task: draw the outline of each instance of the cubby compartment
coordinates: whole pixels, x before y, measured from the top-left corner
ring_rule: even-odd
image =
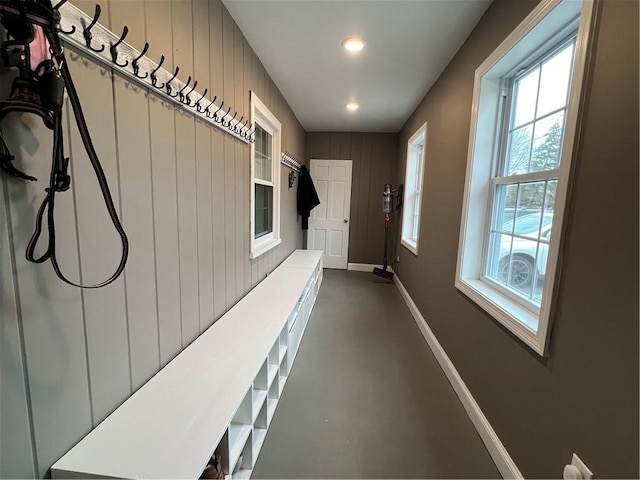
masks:
[[[266,437],[267,431],[269,425],[268,410],[268,401],[266,401],[262,407],[257,415],[254,425],[253,434],[253,444],[254,462],[264,442]]]
[[[280,361],[280,365],[286,364],[287,349],[288,349],[287,345],[280,345],[279,355]]]
[[[265,360],[258,373],[253,383],[252,400],[252,423],[254,423],[261,409],[265,404],[267,396],[268,382],[268,360]]]
[[[252,409],[253,401],[252,388],[250,388],[244,397],[229,426],[228,431],[229,459],[230,470],[234,470],[251,435],[253,422],[252,415]]]
[[[216,448],[208,464],[213,464],[213,460],[218,456],[220,457],[221,465],[223,470],[226,475],[229,475],[230,470],[229,457],[229,432],[230,431],[226,430],[220,442]],[[209,475],[205,475],[208,466],[207,466],[204,471],[200,478],[205,478]]]
[[[278,375],[277,374],[274,378],[274,379],[269,388],[268,395],[268,399],[266,400],[273,400],[273,399],[277,400],[279,397],[280,388],[279,387],[280,379]]]
[[[279,338],[277,338],[272,347],[269,353],[268,360],[268,364],[271,365],[279,365],[280,361],[279,356],[279,351],[280,345]]]
[[[249,479],[253,468],[253,443],[251,431],[235,465],[232,476],[233,479]]]

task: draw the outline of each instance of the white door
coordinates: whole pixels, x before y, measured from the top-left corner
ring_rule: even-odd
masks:
[[[323,264],[325,268],[346,269],[348,258],[350,207],[352,172],[352,160],[310,160],[310,172],[321,203],[311,211],[309,221],[308,244],[310,250],[324,250]]]

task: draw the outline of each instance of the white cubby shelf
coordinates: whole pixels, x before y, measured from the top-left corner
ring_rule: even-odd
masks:
[[[199,478],[214,454],[220,456],[227,479],[241,479],[250,477],[290,371],[322,279],[322,251],[296,250],[272,273],[178,355],[51,467],[51,478]]]

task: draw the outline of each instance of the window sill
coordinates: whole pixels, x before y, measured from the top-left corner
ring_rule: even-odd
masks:
[[[278,246],[281,242],[281,238],[275,238],[269,240],[258,243],[253,245],[249,257],[251,260],[255,259],[259,257],[268,251]]]
[[[516,336],[540,355],[545,356],[543,341],[537,334],[539,319],[538,315],[524,307],[500,292],[487,283],[477,279],[457,278],[455,284],[456,288],[508,329]]]
[[[406,248],[413,254],[418,257],[418,247],[417,242],[415,243],[409,240],[405,239],[401,239],[401,244]]]

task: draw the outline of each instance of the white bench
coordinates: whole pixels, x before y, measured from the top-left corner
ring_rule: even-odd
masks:
[[[130,478],[199,478],[214,452],[221,453],[224,470],[233,478],[249,478],[296,354],[322,279],[322,252],[297,250],[270,275],[258,285],[75,446],[51,467],[52,478],[88,478],[95,477]]]

